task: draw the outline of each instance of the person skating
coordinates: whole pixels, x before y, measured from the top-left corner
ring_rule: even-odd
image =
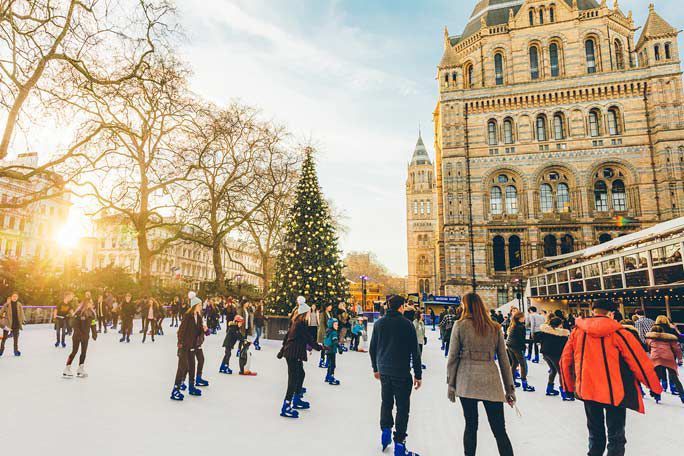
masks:
[[[250,351],[250,348],[252,344],[250,341],[245,338],[244,342],[242,344],[240,349],[239,362],[239,369],[240,367],[239,375],[244,376],[255,376],[258,374],[251,370],[251,361],[252,355]]]
[[[416,331],[417,338],[419,346],[419,350],[422,361],[423,347],[427,339],[426,336],[425,324],[422,312],[416,312],[413,322],[414,327]],[[424,362],[421,367],[424,371],[426,368]]]
[[[14,353],[15,356],[21,356],[21,353],[19,349],[19,337],[25,321],[23,306],[19,300],[19,295],[14,291],[7,299],[0,312],[6,318],[6,329],[3,329],[3,335],[2,340],[0,343],[0,356],[4,355],[5,344],[9,334],[8,328],[12,332]]]
[[[476,455],[478,420],[478,402],[483,403],[492,432],[496,440],[499,454],[503,456],[513,456],[512,445],[506,431],[503,403],[514,405],[516,401],[514,380],[508,357],[501,326],[490,318],[480,297],[473,292],[464,296],[462,317],[454,325],[451,337],[451,349],[447,364],[448,399],[455,404],[457,396],[460,400],[466,424],[463,439],[465,456],[472,456]],[[497,369],[495,358],[498,363]]]
[[[520,372],[521,384],[515,382],[516,387],[522,386],[524,392],[534,392],[535,388],[529,385],[527,381],[528,366],[525,354],[525,341],[526,337],[525,316],[522,312],[515,312],[511,318],[511,323],[508,330],[508,336],[506,340],[507,349],[513,377],[520,366]]]
[[[528,350],[526,358],[529,361],[533,363],[539,363],[539,350],[541,325],[545,324],[546,320],[544,316],[538,313],[536,307],[532,306],[529,309],[528,315],[526,319],[526,326],[530,331],[530,340],[528,346]],[[534,358],[531,356],[534,350]]]
[[[443,318],[440,318],[440,322],[439,324],[442,331],[442,338],[444,350],[445,357],[448,356],[449,351],[449,347],[451,336],[451,332],[454,324],[458,319],[453,308],[449,307],[447,311]]]
[[[54,312],[55,327],[56,333],[56,337],[55,348],[60,346],[63,348],[67,346],[65,341],[67,330],[67,319],[70,318],[72,307],[71,301],[73,300],[74,296],[73,292],[64,292],[62,301],[56,305]]]
[[[374,377],[381,382],[381,396],[382,402],[380,415],[381,443],[384,451],[392,441],[392,431],[394,427],[394,456],[419,456],[415,453],[408,451],[405,444],[406,440],[410,406],[410,398],[412,387],[418,390],[422,383],[421,361],[415,329],[412,323],[402,316],[405,300],[400,296],[393,296],[389,301],[389,307],[384,316],[375,323],[369,350]],[[393,409],[396,404],[396,421],[393,417]],[[410,374],[412,365],[415,378]]]
[[[637,339],[619,323],[607,315],[615,309],[615,304],[608,300],[596,300],[592,306],[592,317],[578,318],[563,352],[560,363],[562,384],[566,394],[573,395],[584,402],[585,411],[589,433],[589,456],[603,456],[607,443],[609,456],[624,456],[626,441],[625,437],[626,409],[632,409],[644,414],[644,402],[638,388],[640,382],[657,394],[663,392],[653,365]]]
[[[244,320],[242,316],[236,315],[232,321],[227,324],[226,335],[223,342],[224,352],[224,356],[219,371],[220,373],[231,374],[234,372],[230,369],[230,361],[231,355],[236,343],[240,342],[238,349],[241,350],[246,337],[244,336],[241,328],[244,323]]]
[[[182,320],[177,333],[178,342],[177,346],[178,363],[174,385],[171,395],[172,400],[182,401],[184,397],[181,391],[185,389],[184,384],[186,376],[188,377],[188,393],[193,396],[202,396],[202,391],[196,386],[196,351],[202,345],[206,331],[202,317],[202,302],[196,296],[195,292],[189,292],[188,296],[190,303],[188,310],[183,316]]]
[[[334,318],[332,312],[333,308],[332,304],[329,304],[324,307],[326,308],[321,308],[318,315],[318,321],[319,323],[317,337],[317,344],[323,344],[325,340],[327,329],[326,325],[330,318]],[[327,369],[326,354],[326,350],[321,350],[319,363],[318,367]]]
[[[436,323],[437,325],[436,319],[436,315],[434,310],[435,309],[431,307],[429,311],[430,315],[431,323],[433,333],[436,329]]]
[[[170,327],[178,327],[181,309],[181,302],[179,297],[175,296],[171,304],[171,323]]]
[[[342,355],[343,351],[340,344],[339,331],[339,321],[332,317],[327,323],[327,332],[324,345],[327,352],[328,367],[325,382],[331,385],[340,385],[340,380],[335,379],[334,375],[336,367],[336,360],[338,352]]]
[[[308,329],[308,315],[311,309],[306,302],[305,298],[301,296],[297,298],[297,307],[292,318],[288,332],[285,337],[277,358],[286,360],[288,369],[288,380],[286,394],[280,412],[280,416],[288,418],[299,418],[298,409],[310,409],[310,403],[302,400],[305,373],[303,364],[307,359],[307,347],[322,351],[323,347],[314,339]]]
[[[541,353],[545,362],[549,367],[549,373],[546,392],[546,396],[556,396],[561,395],[563,400],[573,400],[565,394],[561,386],[560,390],[555,390],[555,380],[559,370],[560,358],[571,331],[562,328],[563,320],[557,317],[553,317],[548,324],[541,325],[539,339],[541,343]]]
[[[646,333],[650,332],[655,323],[655,321],[651,319],[646,316],[644,310],[638,309],[635,313],[636,318],[635,326],[639,334],[640,340],[645,347],[646,341]]]
[[[651,330],[646,335],[646,343],[649,350],[649,356],[654,365],[663,390],[666,391],[668,387],[668,374],[671,383],[675,386],[675,390],[684,404],[684,389],[677,373],[677,363],[682,361],[682,350],[677,337],[671,334],[665,333],[660,325],[654,325]],[[661,398],[660,394],[654,394],[655,402],[660,402]]]
[[[84,368],[90,336],[92,334],[93,340],[97,340],[97,315],[91,298],[85,298],[73,314],[73,331],[72,340],[73,348],[67,359],[66,366],[63,372],[63,378],[70,379],[74,377],[71,368],[72,363],[80,349],[79,365],[77,371],[77,377],[84,378],[88,376]]]
[[[265,324],[265,319],[264,314],[263,303],[259,302],[255,308],[253,316],[254,327],[255,333],[255,338],[253,343],[255,350],[260,351],[261,349],[260,341],[264,330]],[[315,331],[314,336],[315,338]]]
[[[136,311],[136,304],[132,301],[132,297],[130,293],[126,293],[124,300],[120,307],[121,324],[122,330],[121,329],[122,336],[119,342],[125,342],[130,343],[130,338],[132,334],[133,330],[133,322]]]
[[[143,320],[143,332],[142,343],[145,343],[147,335],[149,330],[152,342],[155,342],[155,336],[157,333],[157,323],[162,310],[160,305],[155,299],[150,297],[143,306],[142,313],[145,317]]]
[[[350,349],[354,351],[359,351],[359,344],[361,340],[365,328],[363,322],[363,317],[359,316],[355,321],[351,329],[352,338],[350,344]]]

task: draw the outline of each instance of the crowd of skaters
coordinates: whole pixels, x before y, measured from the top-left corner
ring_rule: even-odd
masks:
[[[651,321],[641,309],[626,320],[610,299],[592,302],[591,316],[583,317],[545,312],[531,306],[525,314],[513,306],[507,316],[487,309],[477,293],[466,294],[460,307],[447,307],[438,318],[431,312],[433,331],[438,323],[447,363],[448,400],[461,402],[466,425],[463,440],[465,455],[474,455],[477,447],[478,402],[483,403],[500,455],[513,455],[513,447],[506,433],[503,404],[515,407],[517,387],[526,392],[535,392],[527,377],[527,362],[540,363],[540,356],[549,367],[546,396],[561,396],[564,401],[583,400],[589,434],[589,456],[603,455],[607,447],[609,456],[625,455],[626,409],[644,413],[645,390],[659,403],[668,388],[684,402],[684,391],[677,372],[682,363],[681,337],[677,328],[664,314]],[[80,299],[68,291],[55,309],[56,347],[66,347],[65,336],[72,335],[72,350],[68,356],[63,377],[72,378],[71,364],[79,355],[77,377],[87,377],[84,367],[89,341],[108,331],[119,331],[122,342],[130,343],[134,318],[139,315],[142,321],[141,341],[163,335],[163,320],[170,316],[172,327],[178,327],[178,365],[171,399],[183,400],[186,388],[192,396],[202,396],[201,388],[210,384],[203,377],[204,357],[202,346],[205,337],[218,332],[225,323],[224,355],[218,372],[231,375],[230,357],[237,344],[240,375],[256,376],[250,368],[251,346],[258,350],[265,323],[262,304],[217,297],[202,300],[192,291],[185,300],[177,297],[164,307],[149,296],[134,301],[129,293],[118,299],[108,292],[93,299],[89,292]],[[421,360],[422,347],[427,341],[423,312],[397,295],[388,300],[375,324],[369,350],[374,375],[382,383],[381,442],[384,450],[394,440],[394,455],[418,456],[405,448],[411,388],[420,388],[424,366]],[[286,360],[288,375],[286,394],[280,413],[285,418],[299,418],[299,410],[311,408],[310,402],[303,401],[305,373],[303,365],[312,349],[322,352],[318,366],[326,371],[325,381],[334,387],[342,384],[335,376],[337,357],[347,351],[365,352],[369,324],[360,308],[348,308],[345,302],[317,309],[300,296],[290,316],[290,325],[278,357]],[[1,356],[8,338],[14,338],[14,355],[20,357],[19,338],[25,319],[18,293],[11,293],[0,309]]]

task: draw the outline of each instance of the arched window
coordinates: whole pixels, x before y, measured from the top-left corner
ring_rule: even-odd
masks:
[[[597,69],[596,52],[596,44],[593,38],[585,40],[585,53],[587,69],[587,72],[591,74],[596,73]]]
[[[594,188],[594,194],[595,208],[597,212],[608,212],[608,199],[607,184],[602,180],[600,180],[595,183]]]
[[[565,254],[572,253],[574,250],[574,238],[569,234],[565,234],[561,239],[561,254]]]
[[[612,193],[613,209],[616,211],[627,211],[626,195],[624,182],[618,179],[613,181],[612,186]]]
[[[601,135],[600,120],[600,112],[596,109],[592,109],[589,114],[589,133],[591,137],[597,137]]]
[[[544,243],[544,257],[552,257],[557,255],[557,240],[555,236],[550,234],[545,236],[543,241]]]
[[[551,185],[545,183],[540,186],[540,208],[543,213],[548,213],[553,212],[554,207],[553,198],[553,190]]]
[[[671,45],[670,43],[666,43],[664,46],[665,54],[665,59],[669,60],[672,58],[671,49]]]
[[[624,70],[624,55],[622,43],[618,38],[614,42],[614,52],[615,56],[614,56],[616,68],[619,70]]]
[[[506,192],[505,196],[506,204],[506,212],[510,215],[514,215],[518,213],[517,188],[511,185],[506,187]]]
[[[468,64],[464,73],[465,83],[465,87],[468,88],[472,88],[474,83],[474,68],[472,64]]]
[[[534,21],[535,13],[534,9],[530,9],[529,14],[529,25],[532,26],[534,25]]]
[[[452,82],[455,86],[457,79],[457,73],[455,70],[452,74]]]
[[[497,215],[502,214],[503,210],[503,198],[501,188],[497,186],[493,186],[491,190],[490,197],[490,210],[492,214]]]
[[[495,79],[496,85],[504,85],[504,67],[503,56],[501,53],[497,53],[494,58],[495,64]]]
[[[555,113],[554,116],[554,139],[558,141],[566,139],[565,130],[565,124],[564,117],[562,113]]]
[[[619,112],[617,108],[613,107],[608,110],[608,118],[607,116],[609,134],[614,136],[621,134],[620,127],[619,116]]]
[[[449,81],[449,73],[446,73],[444,79],[445,85],[447,85],[448,87]]]
[[[426,211],[428,215],[431,214],[431,201],[427,201],[426,206]]]
[[[551,77],[558,77],[560,74],[560,64],[559,51],[559,47],[557,43],[552,43],[549,48],[549,54],[551,70]]]
[[[612,240],[612,236],[608,233],[604,233],[599,236],[599,244],[603,244],[611,241]]]
[[[505,251],[506,247],[504,238],[500,236],[495,236],[492,243],[493,255],[494,270],[498,272],[501,271],[506,271],[506,264]]]
[[[537,46],[531,46],[529,50],[530,73],[533,80],[539,79],[540,75],[539,56],[539,50]]]
[[[425,211],[425,203],[424,201],[420,201],[420,214],[423,215],[424,215]]]
[[[508,118],[504,120],[504,143],[507,144],[511,144],[514,142],[513,127],[513,123],[512,119]]]
[[[538,141],[543,142],[548,140],[547,134],[547,130],[546,117],[543,115],[539,115],[536,119],[536,135]]]
[[[508,248],[510,269],[513,270],[513,269],[522,265],[521,244],[521,239],[516,235],[512,235],[514,236],[509,237],[509,244]]]
[[[542,25],[544,24],[544,12],[545,12],[543,8],[539,10],[539,24]]]
[[[569,186],[565,183],[559,183],[557,187],[556,200],[556,204],[558,212],[564,213],[569,211],[570,207],[570,201]]]
[[[655,59],[656,61],[660,61],[661,57],[660,52],[660,47],[659,45],[655,45],[654,50]]]
[[[413,206],[413,211],[414,215],[417,215],[418,213],[418,201],[414,201]]]
[[[496,120],[491,119],[488,123],[488,143],[490,146],[494,146],[498,144],[497,123]]]

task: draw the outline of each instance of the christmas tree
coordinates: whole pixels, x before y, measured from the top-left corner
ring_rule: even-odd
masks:
[[[307,148],[300,181],[297,187],[295,201],[290,211],[282,251],[277,259],[275,271],[266,303],[268,312],[275,315],[288,315],[294,308],[297,296],[304,296],[310,305],[315,304],[319,307],[330,304],[334,305],[349,298],[348,284],[342,273],[344,265],[337,244],[338,240],[327,203],[322,196],[316,172],[312,148]]]

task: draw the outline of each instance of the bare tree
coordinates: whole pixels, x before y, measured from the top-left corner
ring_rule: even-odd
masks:
[[[279,167],[288,165],[282,143],[286,134],[282,128],[260,120],[255,109],[235,103],[224,110],[218,111],[210,106],[200,109],[189,132],[191,146],[184,153],[186,160],[190,160],[195,168],[187,182],[184,197],[180,199],[183,205],[183,237],[211,250],[217,290],[225,291],[225,275],[223,260],[228,236],[243,226],[272,196],[283,178]]]
[[[193,168],[182,156],[183,145],[187,140],[185,133],[192,114],[192,101],[187,97],[186,86],[187,72],[175,59],[169,57],[155,59],[139,78],[130,79],[115,85],[93,86],[82,103],[103,130],[98,142],[100,154],[94,170],[81,177],[79,195],[93,198],[100,206],[92,215],[114,215],[131,226],[136,238],[140,264],[140,284],[146,293],[151,285],[151,264],[154,257],[165,250],[180,237],[179,226],[173,217],[177,203],[175,199],[180,184],[186,180]]]
[[[247,273],[260,278],[264,290],[268,290],[272,277],[275,260],[282,246],[282,241],[289,211],[293,203],[299,176],[298,170],[303,155],[297,151],[292,151],[282,156],[277,166],[273,168],[273,173],[266,175],[267,179],[259,179],[255,191],[263,193],[269,192],[269,196],[252,214],[239,229],[239,248],[249,252],[255,252],[259,259],[260,266],[257,271],[238,258],[232,257],[231,252],[227,250],[228,258],[237,264]]]
[[[0,0],[0,7],[0,149],[0,160],[6,157],[16,132],[22,129],[35,135],[35,119],[49,118],[57,123],[61,118],[70,124],[84,113],[71,100],[85,87],[115,85],[140,76],[158,48],[165,45],[170,27],[168,23],[175,10],[164,0],[66,0],[57,2],[49,0]],[[31,189],[20,201],[0,202],[0,208],[25,207],[38,200],[60,196],[67,192],[68,183],[79,175],[90,164],[84,151],[90,142],[101,133],[98,126],[77,130],[70,146],[56,153],[36,166],[13,163],[0,165],[0,177],[30,184]]]

